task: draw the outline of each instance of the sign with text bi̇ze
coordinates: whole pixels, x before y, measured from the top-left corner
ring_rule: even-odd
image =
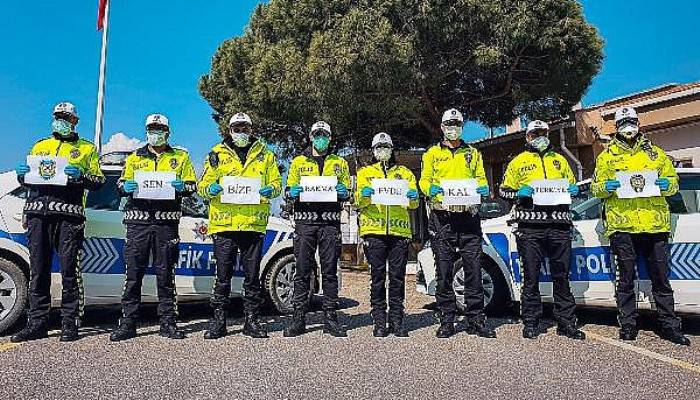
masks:
[[[251,205],[260,204],[261,177],[255,177],[227,176],[222,178],[221,182],[224,189],[221,195],[221,202],[231,204],[244,204]]]

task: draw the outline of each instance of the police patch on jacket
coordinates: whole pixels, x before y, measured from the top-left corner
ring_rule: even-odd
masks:
[[[559,170],[561,169],[561,163],[559,162],[560,161],[555,159],[553,162],[554,167]]]
[[[334,171],[335,175],[340,176],[342,172],[342,169],[340,165],[336,164],[335,166],[334,164]]]
[[[170,163],[170,167],[171,169],[175,169],[178,165],[178,163],[177,159],[173,158],[171,158]]]
[[[471,164],[473,157],[473,155],[471,151],[469,151],[466,155],[466,161],[467,165]]]
[[[79,149],[72,149],[70,153],[70,157],[74,159],[79,157],[81,153],[80,153]]]

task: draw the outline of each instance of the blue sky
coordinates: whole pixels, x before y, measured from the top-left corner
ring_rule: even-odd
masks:
[[[160,111],[170,116],[174,142],[189,148],[196,163],[200,165],[209,147],[218,139],[209,106],[198,94],[197,83],[200,76],[208,71],[212,54],[224,39],[240,34],[258,0],[206,0],[206,7],[184,0],[160,0],[138,1],[112,0],[105,125],[106,137],[118,131],[142,139],[145,115]],[[97,0],[34,1],[6,0],[0,18],[0,119],[2,123],[3,144],[0,148],[0,170],[12,169],[35,141],[48,134],[51,107],[59,101],[70,100],[78,106],[81,117],[79,132],[89,140],[93,137],[99,55],[101,36],[95,29]],[[700,13],[700,2],[689,0],[660,1],[654,0],[583,0],[584,10],[589,21],[598,27],[605,40],[605,59],[603,71],[594,81],[583,102],[587,105],[670,82],[686,82],[700,80],[700,47],[698,43],[697,17]],[[478,128],[468,125],[466,134],[470,139],[484,136]]]

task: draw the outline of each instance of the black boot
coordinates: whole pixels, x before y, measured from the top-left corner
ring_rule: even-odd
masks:
[[[79,338],[78,329],[78,325],[76,319],[68,317],[64,317],[62,320],[61,329],[61,333],[59,341],[64,342],[68,342],[77,341]]]
[[[266,330],[259,318],[258,315],[250,313],[252,314],[246,314],[243,329],[243,334],[250,337],[255,338],[269,338]]]
[[[222,307],[214,310],[214,314],[213,318],[209,320],[208,325],[209,325],[208,329],[204,335],[204,339],[218,339],[226,336],[227,334],[226,318],[227,318],[226,310]]]
[[[440,326],[435,334],[437,338],[449,338],[454,335],[456,332],[453,320],[442,320]]]
[[[638,331],[636,327],[632,325],[624,325],[620,328],[619,333],[619,338],[624,341],[633,341],[637,339]]]
[[[334,337],[347,337],[347,333],[339,322],[337,312],[334,310],[328,310],[324,312],[324,324],[323,333],[327,333]]]
[[[471,319],[466,322],[466,332],[469,334],[475,334],[480,337],[487,338],[496,338],[496,331],[486,325],[485,318],[476,317]]]
[[[522,333],[523,338],[530,339],[535,339],[539,336],[541,332],[539,328],[539,322],[527,322],[524,326]]]
[[[558,324],[556,331],[557,335],[561,336],[565,336],[571,339],[578,340],[585,340],[586,336],[584,332],[577,328],[576,323],[572,324]]]
[[[119,323],[118,327],[110,336],[110,341],[115,342],[131,339],[137,337],[136,326],[135,321],[131,319],[127,318],[122,318]]]
[[[165,318],[161,320],[159,335],[171,339],[180,340],[186,338],[185,333],[181,330],[179,330],[176,324],[174,319],[170,318]]]
[[[685,336],[683,334],[680,328],[666,328],[661,330],[660,337],[671,342],[675,344],[686,346],[690,346],[690,340]]]
[[[372,318],[374,322],[373,335],[375,337],[386,337],[390,334],[387,328],[387,323],[386,312],[382,311],[372,313]]]
[[[390,333],[397,337],[409,337],[408,330],[404,326],[404,319],[403,315],[399,315],[395,316],[391,316],[389,322],[389,327],[388,329]]]
[[[24,342],[46,338],[48,337],[48,332],[47,323],[43,321],[28,320],[27,325],[20,331],[16,334],[11,337],[10,341],[14,343]]]
[[[283,337],[296,337],[306,333],[306,322],[305,318],[306,314],[306,310],[302,308],[295,308],[293,315],[291,319],[285,329],[283,333]]]

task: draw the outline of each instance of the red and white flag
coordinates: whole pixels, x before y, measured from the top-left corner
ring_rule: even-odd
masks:
[[[106,5],[108,0],[99,0],[98,8],[98,12],[97,29],[99,31],[103,29],[104,25],[104,21]]]

